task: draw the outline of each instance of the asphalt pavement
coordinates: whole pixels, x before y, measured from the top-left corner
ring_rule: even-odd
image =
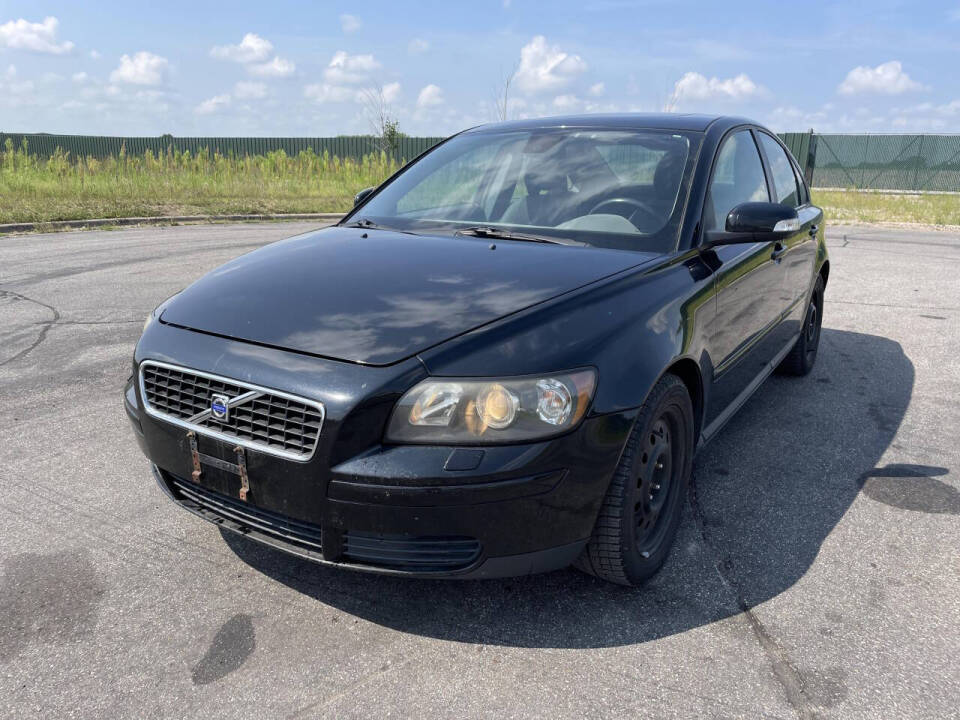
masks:
[[[166,227],[0,237],[0,715],[7,717],[337,717],[758,717],[960,717],[960,235],[851,226],[827,230],[832,263],[819,360],[807,379],[772,377],[696,460],[693,487],[676,546],[662,572],[642,590],[611,586],[571,570],[505,581],[447,582],[376,577],[317,566],[220,531],[171,504],[156,486],[127,424],[120,396],[144,317],[155,305],[210,269],[246,251],[316,226],[308,222]]]

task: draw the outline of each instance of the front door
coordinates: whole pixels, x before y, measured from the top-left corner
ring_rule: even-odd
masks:
[[[706,428],[748,388],[789,340],[780,319],[790,304],[791,293],[783,260],[786,248],[781,243],[762,242],[746,245],[733,245],[714,248],[719,267],[715,273],[717,311],[709,343],[714,372],[706,410]],[[736,206],[747,201],[770,201],[770,193],[757,145],[751,130],[740,130],[728,136],[721,145],[710,183],[704,217],[704,231],[725,229],[726,215]]]
[[[796,208],[800,222],[800,229],[784,241],[785,251],[783,262],[787,271],[787,286],[790,300],[786,323],[791,332],[798,333],[807,309],[809,295],[816,270],[817,242],[818,233],[822,232],[823,215],[821,210],[810,203],[809,193],[796,168],[779,142],[770,135],[759,131],[758,135],[772,182],[773,201]]]

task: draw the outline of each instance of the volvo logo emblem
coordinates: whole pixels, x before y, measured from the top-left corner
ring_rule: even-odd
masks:
[[[222,394],[215,394],[211,396],[210,405],[210,411],[213,418],[225,422],[229,419],[229,396]]]

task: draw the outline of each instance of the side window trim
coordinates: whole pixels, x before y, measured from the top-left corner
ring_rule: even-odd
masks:
[[[751,133],[759,153],[766,181],[769,200],[773,203],[777,195],[771,167],[767,154],[760,137],[761,130],[756,127],[751,127]]]

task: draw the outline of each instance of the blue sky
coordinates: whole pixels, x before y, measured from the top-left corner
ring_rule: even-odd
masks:
[[[698,2],[647,0],[412,2],[185,2],[69,2],[0,0],[0,130],[121,135],[331,135],[369,132],[371,90],[380,95],[404,132],[421,135],[443,135],[497,118],[495,97],[505,78],[512,76],[507,115],[521,117],[582,112],[675,110],[749,115],[779,131],[813,129],[824,132],[960,132],[960,2]]]

